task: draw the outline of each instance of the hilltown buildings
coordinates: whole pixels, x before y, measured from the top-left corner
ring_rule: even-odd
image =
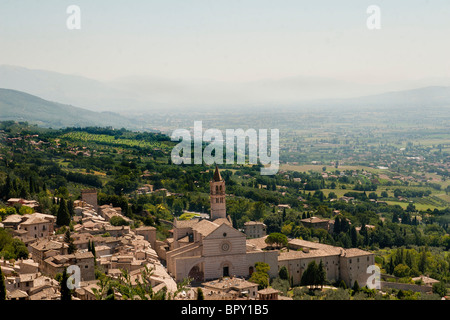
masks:
[[[38,213],[27,215],[10,215],[1,222],[27,244],[31,259],[16,262],[13,266],[3,261],[1,268],[7,276],[9,299],[59,299],[58,285],[53,278],[69,266],[79,267],[82,286],[75,291],[78,299],[96,299],[93,290],[96,286],[95,265],[112,278],[118,278],[125,269],[135,283],[145,268],[152,269],[151,283],[156,291],[164,287],[171,293],[177,290],[177,282],[189,277],[204,287],[206,299],[278,299],[279,293],[275,290],[257,290],[257,285],[247,281],[254,271],[256,262],[265,262],[270,266],[269,277],[276,277],[280,268],[286,266],[294,286],[299,284],[303,273],[312,260],[325,265],[328,281],[344,280],[349,287],[356,281],[363,286],[368,279],[367,267],[374,264],[374,254],[358,249],[346,249],[318,243],[296,239],[290,240],[286,250],[271,250],[265,242],[267,236],[265,223],[252,221],[245,223],[243,232],[234,228],[226,212],[226,187],[217,166],[210,184],[211,210],[209,220],[202,217],[189,220],[173,220],[172,238],[161,241],[157,239],[155,227],[112,226],[109,221],[114,216],[124,217],[120,209],[109,205],[97,206],[95,189],[83,191],[83,199],[74,202],[75,222],[71,236],[77,249],[74,253],[68,254],[68,244],[64,242],[64,234],[56,235],[54,231],[55,216]],[[305,227],[332,230],[332,222],[313,217],[301,220]],[[95,245],[96,257],[88,250],[90,242]]]

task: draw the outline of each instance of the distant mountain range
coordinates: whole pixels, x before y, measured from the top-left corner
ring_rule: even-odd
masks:
[[[325,106],[331,107],[340,106],[354,107],[371,106],[391,107],[396,106],[450,106],[450,79],[426,79],[380,85],[369,85],[322,77],[299,76],[255,81],[239,82],[214,81],[206,79],[166,79],[148,76],[130,76],[111,81],[99,81],[80,76],[63,74],[44,70],[36,70],[13,66],[1,65],[0,70],[0,88],[12,89],[28,93],[47,100],[83,108],[96,112],[107,111],[118,113],[128,117],[145,114],[178,110],[187,111],[205,111],[210,112],[232,110],[247,110],[251,108],[263,107],[270,108],[286,106],[292,107]]]
[[[33,95],[15,90],[5,89],[0,89],[0,121],[8,120],[21,121],[25,121],[45,127],[62,128],[60,127],[110,126],[115,128],[140,129],[139,121],[129,119],[115,113],[109,112],[96,112],[74,106],[57,103],[45,100]]]
[[[428,107],[450,107],[450,86],[431,86],[412,90],[396,91],[379,94],[346,99],[327,99],[312,101],[308,105],[315,106],[339,107],[350,108],[377,108],[378,110],[394,108],[415,108],[413,109]]]
[[[127,107],[136,105],[136,98],[133,98],[134,94],[126,92],[105,84],[99,81],[79,76],[63,74],[44,70],[36,70],[13,66],[2,65],[0,68],[0,88],[12,89],[32,94],[47,100],[67,104],[74,105],[94,111],[102,111],[127,112]]]

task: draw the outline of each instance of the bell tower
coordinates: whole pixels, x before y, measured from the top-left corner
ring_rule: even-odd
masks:
[[[210,220],[212,221],[219,218],[226,218],[226,212],[225,189],[225,182],[222,178],[218,168],[216,164],[216,166],[213,178],[210,182],[210,207],[211,205],[210,214]]]

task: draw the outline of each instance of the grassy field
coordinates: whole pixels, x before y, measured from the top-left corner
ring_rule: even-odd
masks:
[[[387,171],[380,169],[363,166],[353,166],[349,165],[349,166],[344,165],[340,166],[336,169],[336,168],[332,166],[320,165],[313,165],[315,164],[307,165],[297,165],[285,164],[281,164],[280,166],[280,170],[290,171],[305,172],[311,171],[316,172],[323,172],[322,168],[325,166],[327,171],[331,171],[333,172],[336,170],[342,171],[349,170],[360,170],[360,171],[364,170],[368,172],[377,173],[381,173]]]
[[[441,210],[441,209],[445,209],[445,206],[441,206],[434,204],[429,204],[412,201],[417,210],[424,211],[425,211],[428,209],[432,210],[436,209]],[[408,202],[394,201],[384,201],[387,203],[391,205],[399,205],[404,209],[406,209],[409,203]]]

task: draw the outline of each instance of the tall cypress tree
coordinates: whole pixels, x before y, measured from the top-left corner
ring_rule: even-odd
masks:
[[[68,253],[71,254],[75,252],[76,252],[77,248],[72,237],[71,236],[70,231],[68,228],[65,234],[64,240],[68,245]]]
[[[335,217],[334,230],[334,234],[338,235],[341,231],[340,217],[338,216]]]
[[[64,268],[63,275],[62,273],[62,278],[60,284],[60,286],[61,300],[66,301],[72,300],[70,289],[68,288],[67,283],[68,278],[69,278],[67,274],[67,268]]]
[[[92,253],[94,257],[94,265],[96,265],[96,257],[95,246],[94,241],[88,240],[88,251]]]
[[[74,215],[74,204],[72,200],[70,198],[67,202],[67,205],[70,216],[73,217]]]
[[[350,230],[350,236],[352,244],[352,247],[357,247],[357,240],[358,240],[357,236],[357,232],[355,227],[353,225]]]
[[[70,217],[71,219],[67,206],[66,202],[64,198],[61,198],[58,211],[57,214],[57,218],[56,222],[58,226],[68,226],[70,223]]]
[[[326,281],[326,271],[322,260],[321,259],[318,268],[317,281],[317,285],[320,285],[322,289]]]

